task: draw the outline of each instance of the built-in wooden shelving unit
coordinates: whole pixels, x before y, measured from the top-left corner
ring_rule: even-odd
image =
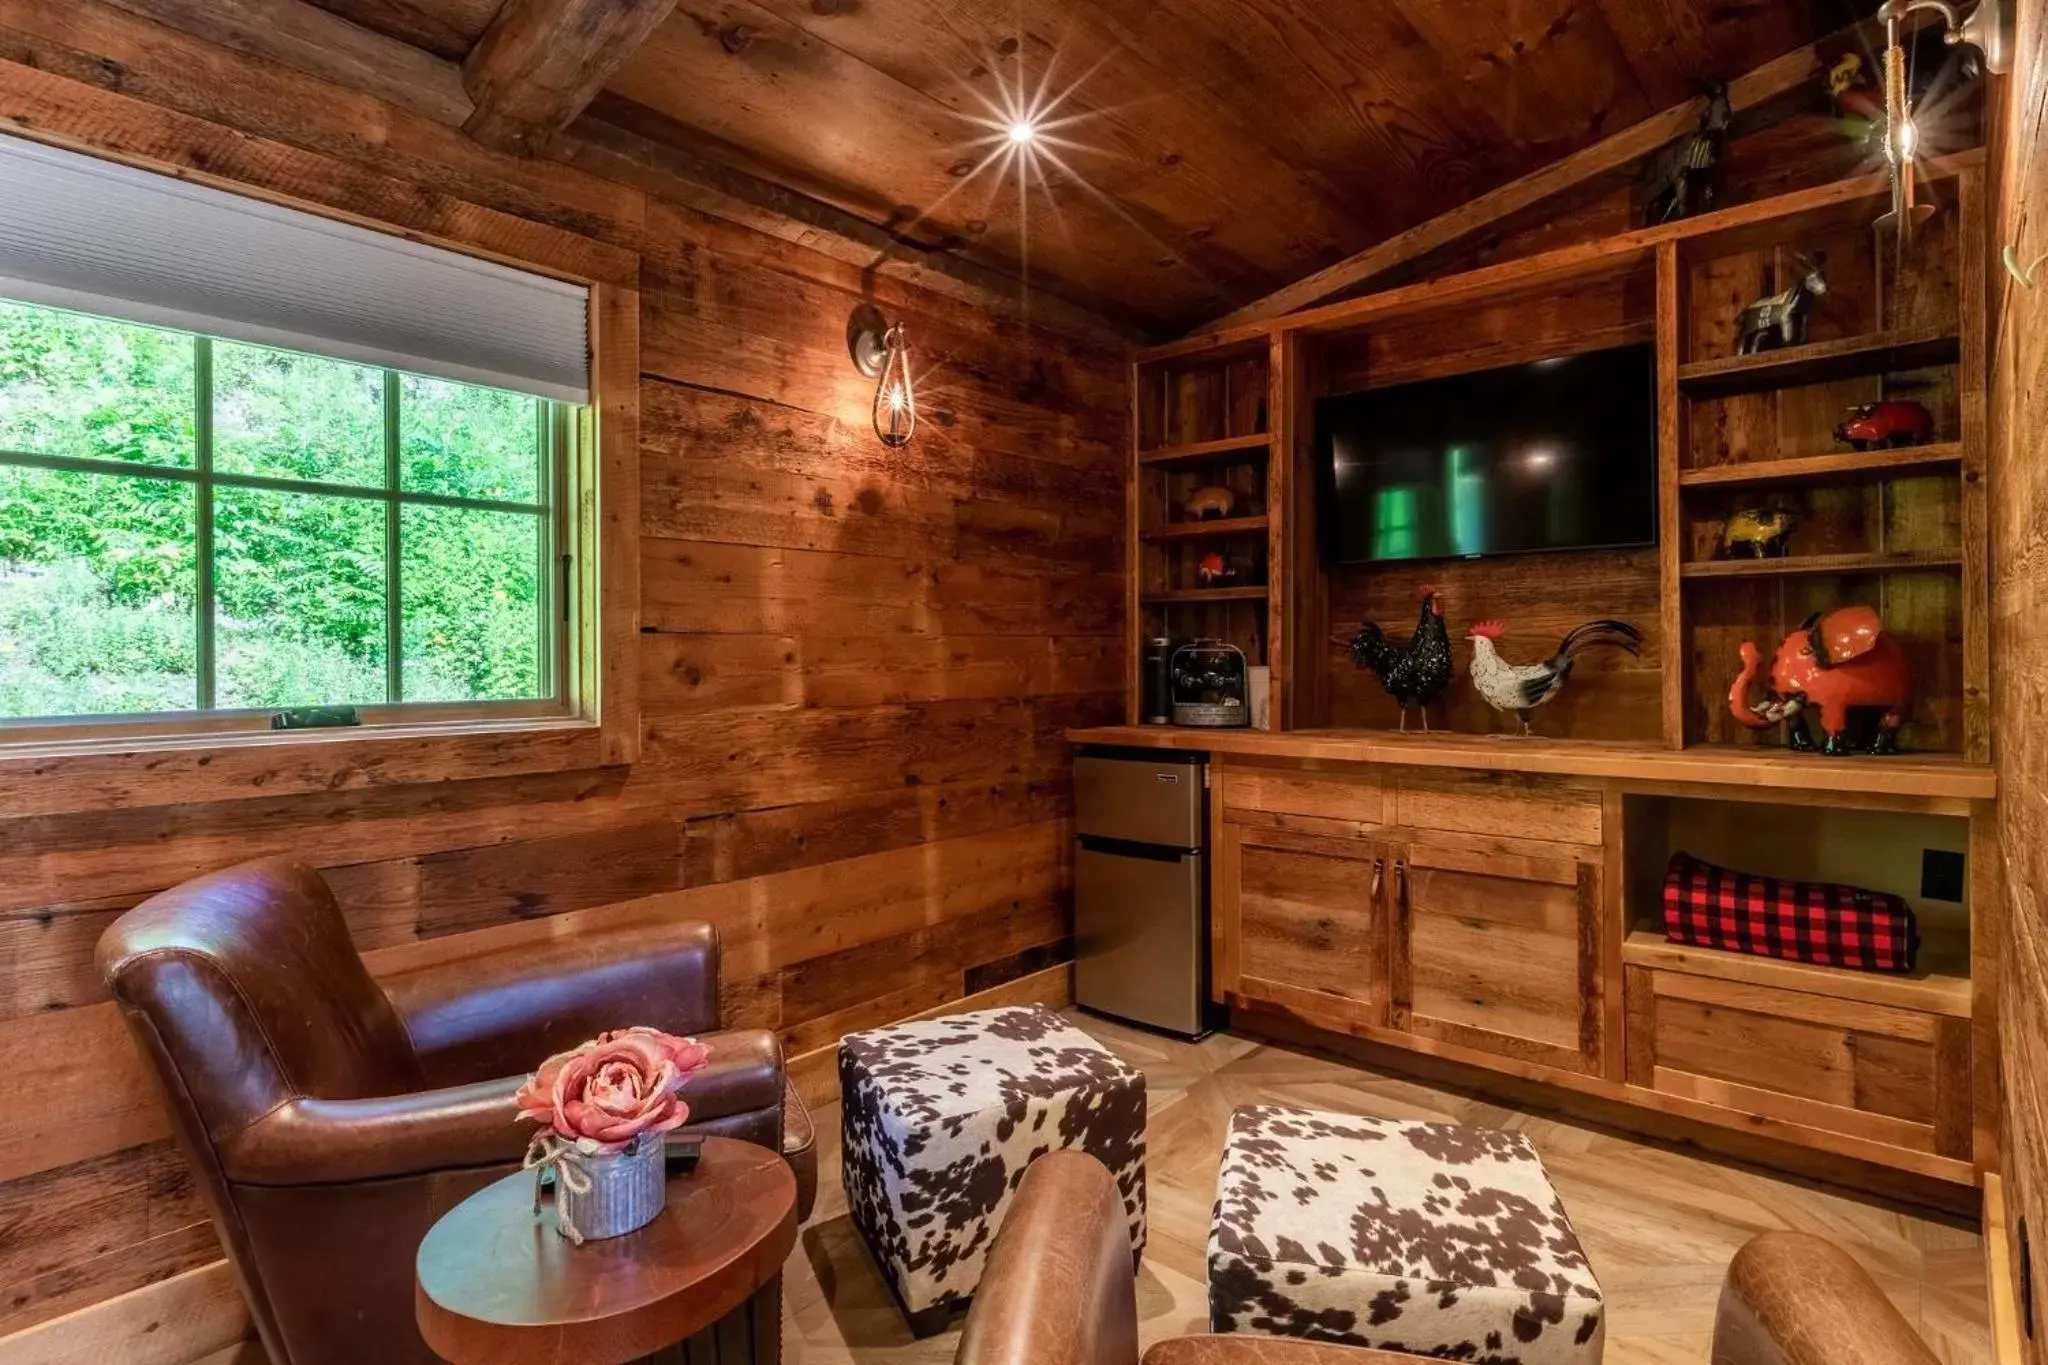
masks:
[[[1785,200],[1781,212],[1734,233],[1708,232],[1660,247],[1659,336],[1667,353],[1660,405],[1664,413],[1664,659],[1668,737],[1687,746],[1778,744],[1778,732],[1749,732],[1730,717],[1725,697],[1740,644],[1753,640],[1766,656],[1810,615],[1852,602],[1873,607],[1910,658],[1914,694],[1901,746],[1987,761],[1988,643],[1986,612],[1984,199],[1981,171],[1972,163],[1941,184],[1940,211],[1908,240],[1875,231],[1860,216]],[[1823,260],[1830,287],[1809,316],[1810,343],[1752,355],[1733,355],[1741,301],[1787,286],[1812,259]],[[1923,445],[1851,450],[1834,433],[1852,407],[1885,400],[1920,402],[1934,418],[1934,441]],[[1721,543],[1729,519],[1750,509],[1785,514],[1792,525],[1780,558],[1732,558]]]
[[[1239,647],[1252,667],[1270,666],[1283,628],[1271,586],[1279,563],[1274,511],[1284,497],[1283,470],[1272,458],[1271,355],[1262,339],[1204,354],[1136,368],[1133,385],[1135,447],[1129,488],[1130,554],[1128,655],[1135,675],[1148,638],[1221,639]],[[1223,489],[1232,504],[1224,515],[1199,516],[1188,505],[1197,492],[1213,497]],[[1206,587],[1205,572],[1220,559],[1229,582]],[[1134,685],[1128,699],[1128,717],[1136,720],[1139,695]]]
[[[1849,601],[1872,604],[1910,654],[1916,693],[1904,746],[1980,763],[1988,759],[1984,356],[1983,153],[1974,151],[1927,165],[1919,184],[1940,211],[1904,245],[1871,229],[1890,193],[1881,176],[1847,180],[1164,345],[1136,357],[1131,523],[1132,717],[1144,636],[1222,635],[1271,668],[1280,729],[1391,726],[1396,714],[1342,647],[1361,618],[1404,634],[1413,623],[1415,586],[1432,578],[1442,591],[1462,667],[1461,624],[1489,615],[1509,620],[1510,658],[1539,657],[1565,630],[1594,615],[1619,615],[1645,630],[1645,657],[1583,664],[1565,695],[1540,715],[1537,728],[1582,739],[1731,753],[1783,741],[1735,726],[1725,700],[1745,639],[1767,654],[1807,614]],[[1318,396],[1633,342],[1653,342],[1659,355],[1659,544],[1656,549],[1343,569],[1317,558],[1312,407]],[[1786,286],[1809,259],[1822,260],[1831,287],[1814,308],[1805,345],[1735,355],[1739,312],[1747,301]],[[1848,450],[1833,436],[1848,407],[1885,398],[1923,402],[1936,418],[1931,444]],[[1789,513],[1793,529],[1781,558],[1731,559],[1721,543],[1729,518],[1747,508]],[[1459,683],[1436,724],[1465,732],[1509,729]],[[1193,489],[1221,482],[1239,493],[1228,519],[1192,523],[1180,507]],[[1228,588],[1203,592],[1194,571],[1207,554],[1223,554],[1238,574]]]
[[[1969,1188],[1996,1149],[1998,866],[1989,748],[1985,192],[1981,152],[1929,165],[1919,187],[1940,209],[1907,243],[1871,231],[1890,198],[1882,178],[1844,181],[1157,347],[1137,357],[1130,507],[1131,715],[1136,718],[1142,635],[1224,635],[1273,671],[1274,733],[1128,726],[1073,732],[1078,742],[1205,749],[1220,821],[1210,881],[1217,999],[1235,1009],[1547,1083],[1608,1101]],[[1364,566],[1329,566],[1318,553],[1313,404],[1328,395],[1642,342],[1657,353],[1656,545],[1618,550]],[[1913,905],[1924,935],[1916,971],[1892,976],[1670,944],[1659,927],[1665,869],[1679,851],[1758,875],[1864,885]],[[1812,614],[1850,603],[1874,606],[1914,674],[1899,755],[1832,757],[1788,749],[1782,727],[1756,732],[1736,721],[1727,698],[1747,643],[1767,657]],[[1425,581],[1437,588],[1462,676],[1471,622],[1504,618],[1508,659],[1540,660],[1573,625],[1612,615],[1642,628],[1643,656],[1587,655],[1526,738],[1458,676],[1432,711],[1432,731],[1395,731],[1396,709],[1346,648],[1361,618],[1406,635]],[[1813,259],[1828,273],[1803,346],[1734,355],[1742,306],[1785,287]],[[1934,422],[1930,444],[1853,451],[1834,435],[1849,408],[1898,399],[1924,403]],[[1726,530],[1743,513],[1784,513],[1791,530],[1769,558],[1735,557]],[[1235,490],[1228,520],[1190,522],[1187,495],[1218,484]],[[1206,554],[1241,555],[1239,584],[1204,591],[1195,575]],[[1306,916],[1332,951],[1293,950]]]

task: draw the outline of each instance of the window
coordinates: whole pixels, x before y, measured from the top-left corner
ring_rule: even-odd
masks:
[[[389,709],[364,716],[557,713],[565,707],[564,490],[578,408],[513,392],[0,300],[0,725],[89,717],[206,716],[208,728],[259,727],[279,708],[340,704]]]

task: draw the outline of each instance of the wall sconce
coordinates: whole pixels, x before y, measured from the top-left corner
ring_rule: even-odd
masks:
[[[1887,27],[1884,76],[1886,108],[1884,152],[1892,174],[1893,209],[1876,221],[1880,230],[1896,228],[1903,237],[1934,212],[1932,205],[1915,204],[1914,165],[1919,139],[1906,91],[1905,54],[1901,39],[1902,20],[1917,12],[1931,10],[1941,15],[1945,44],[1976,48],[1984,70],[2000,75],[2010,68],[2011,23],[2004,7],[2007,0],[1980,0],[1966,11],[1944,0],[1885,0],[1877,14]]]
[[[916,431],[917,415],[906,333],[901,322],[889,324],[873,306],[864,305],[856,310],[848,326],[848,348],[859,372],[877,381],[871,416],[875,433],[885,446],[896,449],[908,445]]]

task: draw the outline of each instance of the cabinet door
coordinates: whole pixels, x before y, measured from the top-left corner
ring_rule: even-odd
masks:
[[[1574,1071],[1594,1072],[1599,1067],[1601,1014],[1599,865],[1582,858],[1521,856],[1415,844],[1396,850],[1390,872],[1394,925],[1390,1016],[1395,1027],[1444,1042]]]
[[[1325,1026],[1382,1025],[1388,1020],[1388,918],[1385,907],[1386,850],[1374,841],[1304,835],[1225,824],[1219,869],[1216,959],[1219,984],[1233,1003],[1263,1003],[1286,1009]]]

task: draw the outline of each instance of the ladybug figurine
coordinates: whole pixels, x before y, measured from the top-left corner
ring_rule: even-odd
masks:
[[[1849,407],[1845,420],[1835,428],[1835,439],[1861,451],[1881,446],[1909,446],[1925,444],[1934,437],[1934,423],[1932,415],[1924,405],[1910,400],[1884,400]]]

